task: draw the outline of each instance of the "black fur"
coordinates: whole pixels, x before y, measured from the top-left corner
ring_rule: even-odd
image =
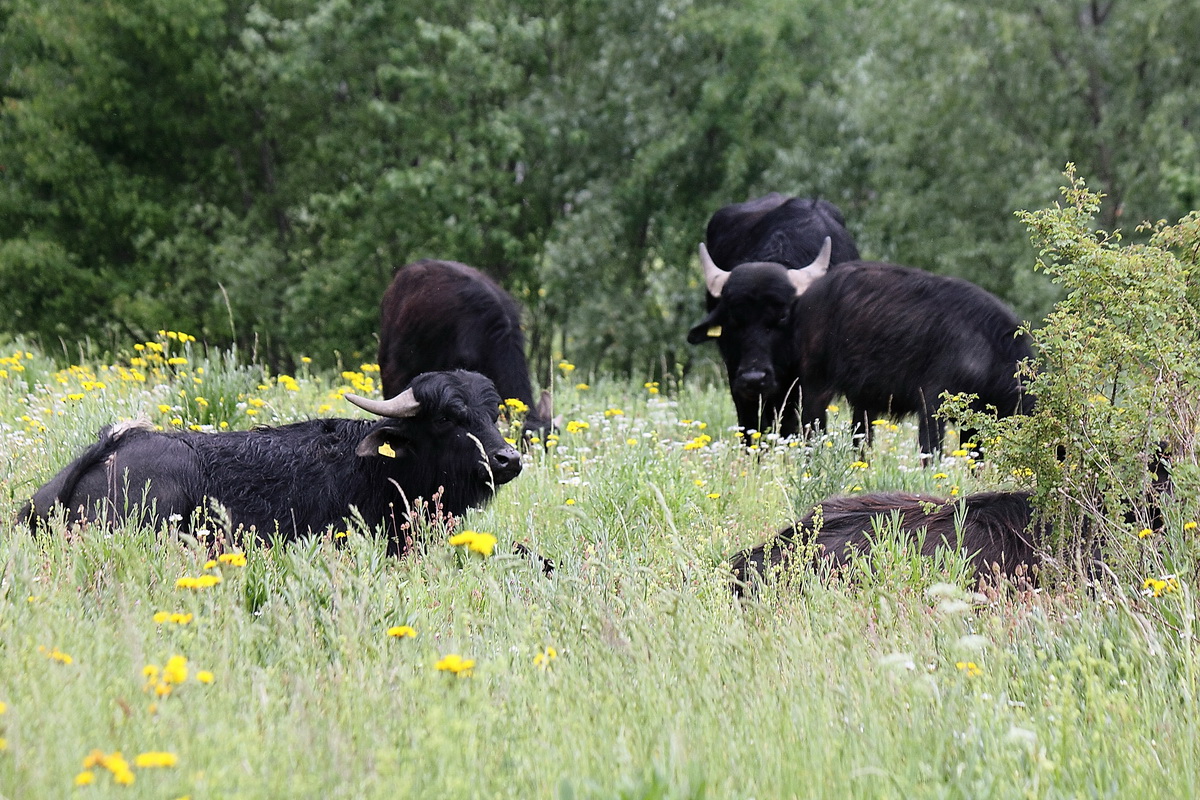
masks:
[[[835,205],[825,200],[788,197],[778,193],[771,193],[762,197],[721,208],[711,217],[706,230],[706,245],[710,255],[718,267],[730,271],[742,263],[759,262],[779,263],[790,269],[798,269],[808,266],[818,255],[826,237],[830,237],[832,247],[831,264],[860,259],[856,244],[846,228],[843,215]]]
[[[342,527],[355,508],[370,527],[385,523],[393,553],[404,549],[399,530],[408,506],[420,497],[429,502],[440,489],[442,510],[456,515],[487,502],[497,487],[520,474],[520,454],[505,442],[496,426],[500,398],[490,380],[474,372],[454,371],[417,376],[410,387],[421,406],[416,416],[398,419],[320,419],[283,426],[215,433],[181,431],[157,432],[142,426],[109,426],[100,431],[99,440],[39,490],[21,512],[35,530],[59,507],[66,508],[71,522],[87,518],[112,524],[131,517],[157,526],[175,514],[185,529],[196,510],[206,511],[214,500],[226,508],[235,527],[254,528],[263,539],[278,531],[285,540],[330,526]],[[384,443],[396,453],[393,459],[377,452]],[[361,444],[370,455],[355,454]]]
[[[740,595],[756,580],[766,579],[789,563],[800,548],[814,542],[813,566],[828,564],[835,570],[848,566],[852,553],[866,554],[870,547],[874,519],[886,527],[894,514],[899,514],[899,528],[916,543],[918,531],[926,530],[920,553],[929,557],[938,551],[959,549],[969,557],[981,579],[1000,573],[1009,577],[1028,572],[1041,563],[1039,548],[1045,541],[1045,532],[1030,524],[1033,512],[1028,492],[986,492],[965,496],[961,501],[903,493],[883,493],[831,498],[820,502],[820,513],[811,512],[795,526],[786,528],[768,543],[735,554],[731,560],[735,593]],[[954,521],[965,505],[960,542]]]
[[[381,323],[378,359],[384,397],[399,395],[420,373],[458,368],[475,371],[492,379],[502,399],[517,398],[530,407],[525,419],[525,430],[544,437],[551,415],[547,402],[534,403],[521,322],[521,310],[515,299],[488,276],[469,266],[454,261],[422,260],[398,269],[381,302]]]
[[[825,427],[827,405],[837,394],[847,397],[859,428],[879,417],[918,414],[922,452],[941,455],[944,423],[935,418],[942,392],[978,394],[977,407],[994,406],[1000,415],[1029,412],[1033,401],[1016,378],[1017,362],[1033,356],[1026,336],[1016,336],[1019,320],[998,298],[969,282],[892,264],[859,261],[842,264],[815,281],[798,297],[780,265],[748,263],[731,272],[715,308],[688,333],[691,343],[703,341],[712,326],[721,326],[720,344],[730,370],[731,386],[741,425],[745,415],[752,414],[760,430],[771,425],[766,413],[781,409],[780,433],[794,435],[799,425]],[[745,384],[763,392],[764,415],[757,419],[757,396]]]

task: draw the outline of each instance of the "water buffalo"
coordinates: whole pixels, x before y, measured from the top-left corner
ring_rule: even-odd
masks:
[[[35,530],[62,508],[71,522],[86,520],[115,524],[129,518],[157,526],[175,516],[185,529],[215,503],[223,506],[233,527],[253,528],[264,540],[276,532],[285,540],[343,525],[356,509],[368,526],[385,525],[392,553],[404,550],[400,527],[417,497],[431,502],[439,492],[442,510],[456,515],[487,502],[498,486],[515,478],[521,470],[520,454],[505,442],[496,425],[500,398],[490,379],[473,372],[455,371],[422,374],[403,392],[385,402],[346,395],[347,399],[382,419],[317,419],[283,426],[213,433],[182,431],[157,432],[145,423],[125,423],[103,427],[96,442],[36,492],[21,514]]]
[[[919,415],[919,444],[923,453],[940,458],[944,425],[936,416],[943,392],[976,394],[976,408],[993,407],[998,414],[1028,413],[1033,403],[1017,376],[1018,363],[1033,356],[1027,337],[1018,332],[1020,321],[997,297],[966,281],[887,263],[856,261],[828,269],[828,243],[820,256],[803,270],[788,270],[775,263],[744,264],[729,272],[719,268],[699,246],[708,289],[719,300],[709,314],[689,331],[688,341],[695,344],[717,336],[730,366],[731,387],[740,422],[762,397],[763,426],[768,412],[780,407],[780,433],[788,435],[826,423],[826,407],[837,394],[847,397],[858,429],[870,431],[869,421],[882,416]]]
[[[859,253],[838,208],[826,200],[788,197],[777,193],[720,208],[710,219],[706,231],[705,250],[713,263],[727,272],[744,266],[770,262],[792,270],[803,270],[821,257],[826,265],[859,259]],[[773,373],[782,377],[779,385],[769,386],[762,379],[765,373],[757,362],[743,366],[743,348],[738,334],[732,330],[722,333],[720,328],[710,325],[688,337],[694,343],[715,337],[729,376],[739,423],[744,430],[767,430],[781,417],[784,421],[784,429],[794,433],[794,423],[786,422],[795,416],[796,396],[787,390],[791,382],[784,363],[774,364]],[[720,302],[710,282],[706,282],[707,309],[711,311]],[[829,243],[829,253],[821,255],[826,239]]]
[[[714,262],[723,269],[730,270],[743,263],[769,262],[780,264],[790,269],[800,269],[811,263],[818,255],[826,237],[831,239],[831,264],[859,259],[859,253],[841,212],[835,205],[825,200],[789,197],[776,192],[744,202],[727,205],[715,212],[708,222],[705,240],[707,249]]]
[[[1030,526],[1033,512],[1029,492],[983,492],[964,497],[959,501],[905,493],[879,493],[826,499],[794,526],[783,529],[772,541],[738,553],[731,558],[735,594],[741,595],[754,580],[766,579],[787,565],[801,548],[816,545],[811,551],[814,566],[827,564],[835,570],[845,569],[854,554],[868,554],[876,525],[887,527],[894,515],[899,519],[899,529],[915,543],[922,529],[921,554],[929,557],[942,550],[959,550],[969,558],[979,576],[1026,574],[1041,562],[1039,547],[1046,541],[1041,526]],[[956,525],[961,518],[961,533]]]
[[[515,299],[488,276],[469,266],[454,261],[422,260],[398,269],[381,302],[381,324],[378,356],[384,397],[399,395],[420,373],[452,369],[464,369],[478,372],[492,379],[503,400],[518,399],[529,408],[525,420],[525,433],[544,436],[552,415],[549,392],[544,392],[535,406],[526,357],[524,336],[521,326],[521,310]]]

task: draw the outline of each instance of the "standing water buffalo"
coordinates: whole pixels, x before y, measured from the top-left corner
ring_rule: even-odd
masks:
[[[464,368],[491,377],[503,399],[518,399],[528,407],[524,428],[527,434],[536,433],[544,437],[552,416],[549,392],[544,392],[535,407],[524,347],[520,308],[515,300],[491,278],[471,267],[454,261],[422,260],[398,269],[381,302],[381,326],[378,358],[384,396],[391,397],[403,390],[422,372]]]
[[[943,392],[976,394],[975,408],[993,407],[1001,416],[1029,412],[1033,402],[1017,377],[1018,363],[1033,356],[1026,336],[1018,333],[1019,320],[999,299],[967,281],[886,263],[856,261],[828,270],[828,242],[820,257],[803,270],[789,270],[772,263],[744,264],[731,271],[720,270],[700,245],[700,255],[709,292],[718,299],[713,310],[687,334],[693,345],[717,335],[729,367],[732,393],[742,422],[745,398],[757,395],[772,400],[763,410],[780,407],[780,432],[790,436],[798,431],[794,410],[798,401],[802,426],[826,426],[826,406],[837,395],[844,395],[852,407],[856,428],[870,432],[870,421],[881,416],[919,415],[919,443],[923,452],[940,458],[944,423],[935,417]]]
[[[405,547],[399,530],[416,498],[432,501],[439,491],[442,510],[456,515],[489,501],[497,486],[514,479],[521,470],[520,454],[504,441],[496,425],[500,398],[490,379],[470,371],[421,374],[405,391],[385,402],[345,395],[352,402],[382,419],[317,419],[279,427],[214,433],[182,431],[156,432],[146,424],[126,423],[105,427],[94,444],[40,489],[20,513],[35,530],[61,507],[71,521],[94,520],[112,524],[131,518],[157,526],[177,514],[185,528],[215,502],[225,508],[233,527],[253,528],[264,540],[277,530],[285,541],[332,526],[342,527],[356,509],[368,526],[386,525],[390,552],[399,553]]]
[[[791,270],[802,270],[821,256],[823,244],[828,238],[830,251],[824,258],[827,266],[858,259],[859,253],[838,208],[826,200],[797,198],[773,193],[752,200],[723,207],[712,216],[706,229],[706,249],[714,264],[727,271],[762,263],[777,264]],[[788,375],[782,364],[776,364],[771,372],[780,377],[773,385],[766,380],[768,373],[756,362],[742,366],[743,352],[737,334],[722,335],[719,328],[711,326],[688,337],[693,343],[716,337],[728,373],[740,426],[746,431],[768,429],[782,416],[785,430],[793,432],[797,394],[789,389],[797,376]],[[718,299],[709,284],[706,295],[709,312],[717,305]]]
[[[811,552],[814,566],[826,564],[838,571],[847,567],[854,555],[867,555],[872,544],[871,536],[876,525],[887,526],[895,515],[900,533],[915,544],[922,530],[921,555],[932,556],[938,551],[957,550],[968,556],[981,580],[998,573],[1008,577],[1025,574],[1041,562],[1039,547],[1046,542],[1044,529],[1030,525],[1033,513],[1029,492],[982,492],[955,501],[904,493],[882,493],[826,499],[795,526],[786,528],[768,543],[735,554],[731,560],[734,593],[741,595],[756,580],[765,580],[788,565],[802,546],[816,545]]]

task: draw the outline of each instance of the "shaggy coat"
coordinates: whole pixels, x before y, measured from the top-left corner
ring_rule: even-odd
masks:
[[[521,325],[521,310],[516,300],[488,276],[469,266],[454,261],[422,260],[398,269],[382,299],[378,358],[384,397],[399,395],[420,373],[454,369],[472,370],[491,378],[503,400],[516,398],[529,407],[525,420],[525,430],[543,435],[552,415],[548,392],[535,405],[525,352],[525,340]]]
[[[409,406],[400,417],[377,419],[319,419],[282,426],[214,433],[182,431],[157,432],[140,423],[115,425],[100,430],[99,440],[37,491],[21,513],[35,530],[63,508],[71,522],[86,520],[115,524],[131,518],[156,527],[176,515],[181,529],[200,524],[214,502],[224,508],[234,528],[254,529],[262,540],[277,532],[285,541],[332,526],[343,527],[355,510],[371,528],[384,524],[394,553],[403,549],[399,528],[417,497],[431,502],[440,491],[441,509],[454,515],[489,501],[497,486],[514,479],[521,471],[520,454],[505,442],[496,425],[500,398],[491,381],[475,373],[460,371],[424,374],[412,382]]]
[[[960,502],[905,493],[881,493],[828,499],[794,526],[784,529],[768,543],[735,554],[731,560],[735,593],[741,595],[753,581],[768,579],[789,563],[800,549],[814,543],[813,566],[828,565],[836,570],[846,568],[854,554],[866,555],[871,547],[875,526],[887,527],[895,514],[899,519],[899,528],[915,544],[922,530],[921,555],[930,556],[941,550],[959,550],[967,555],[979,576],[1001,574],[1010,577],[1040,564],[1039,543],[1044,540],[1044,532],[1031,526],[1032,512],[1028,492],[985,492],[965,496]],[[960,514],[962,518],[961,540],[955,523]]]

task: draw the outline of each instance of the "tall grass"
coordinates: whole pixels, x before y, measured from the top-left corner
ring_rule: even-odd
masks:
[[[338,394],[371,374],[274,376],[192,345],[188,364],[122,381],[120,370],[94,364],[63,372],[33,351],[0,381],[0,703],[0,796],[18,798],[79,796],[190,797],[973,797],[1191,795],[1200,770],[1193,536],[1179,518],[1142,544],[1154,569],[1173,568],[1176,589],[1145,597],[1138,582],[1083,591],[975,594],[960,560],[933,565],[892,544],[881,547],[871,574],[845,584],[799,573],[739,605],[730,594],[722,557],[761,540],[826,494],[903,488],[943,496],[1007,484],[1005,477],[951,455],[934,470],[918,467],[913,426],[880,424],[868,464],[861,461],[838,411],[833,432],[810,448],[763,440],[753,452],[739,446],[724,387],[649,387],[599,380],[581,390],[565,375],[556,388],[556,409],[569,423],[551,447],[530,452],[523,475],[460,524],[500,539],[490,559],[452,548],[434,525],[416,553],[394,560],[371,534],[332,532],[290,546],[246,547],[246,566],[205,566],[211,554],[194,544],[146,529],[59,531],[34,539],[13,521],[20,504],[110,421],[142,415],[161,425],[244,426],[353,412]],[[89,787],[72,786],[92,749],[126,756],[165,750],[178,757],[175,767],[135,768],[130,786],[99,766]],[[187,658],[188,678],[161,697],[144,669],[174,656]],[[553,578],[511,550],[518,541],[556,561]],[[449,653],[475,660],[470,674],[455,675],[434,666]],[[218,573],[223,581],[206,589],[177,589],[179,577]],[[189,623],[154,622],[163,611],[194,615]],[[201,420],[196,396],[224,410]],[[415,638],[388,636],[400,624],[415,628]]]

